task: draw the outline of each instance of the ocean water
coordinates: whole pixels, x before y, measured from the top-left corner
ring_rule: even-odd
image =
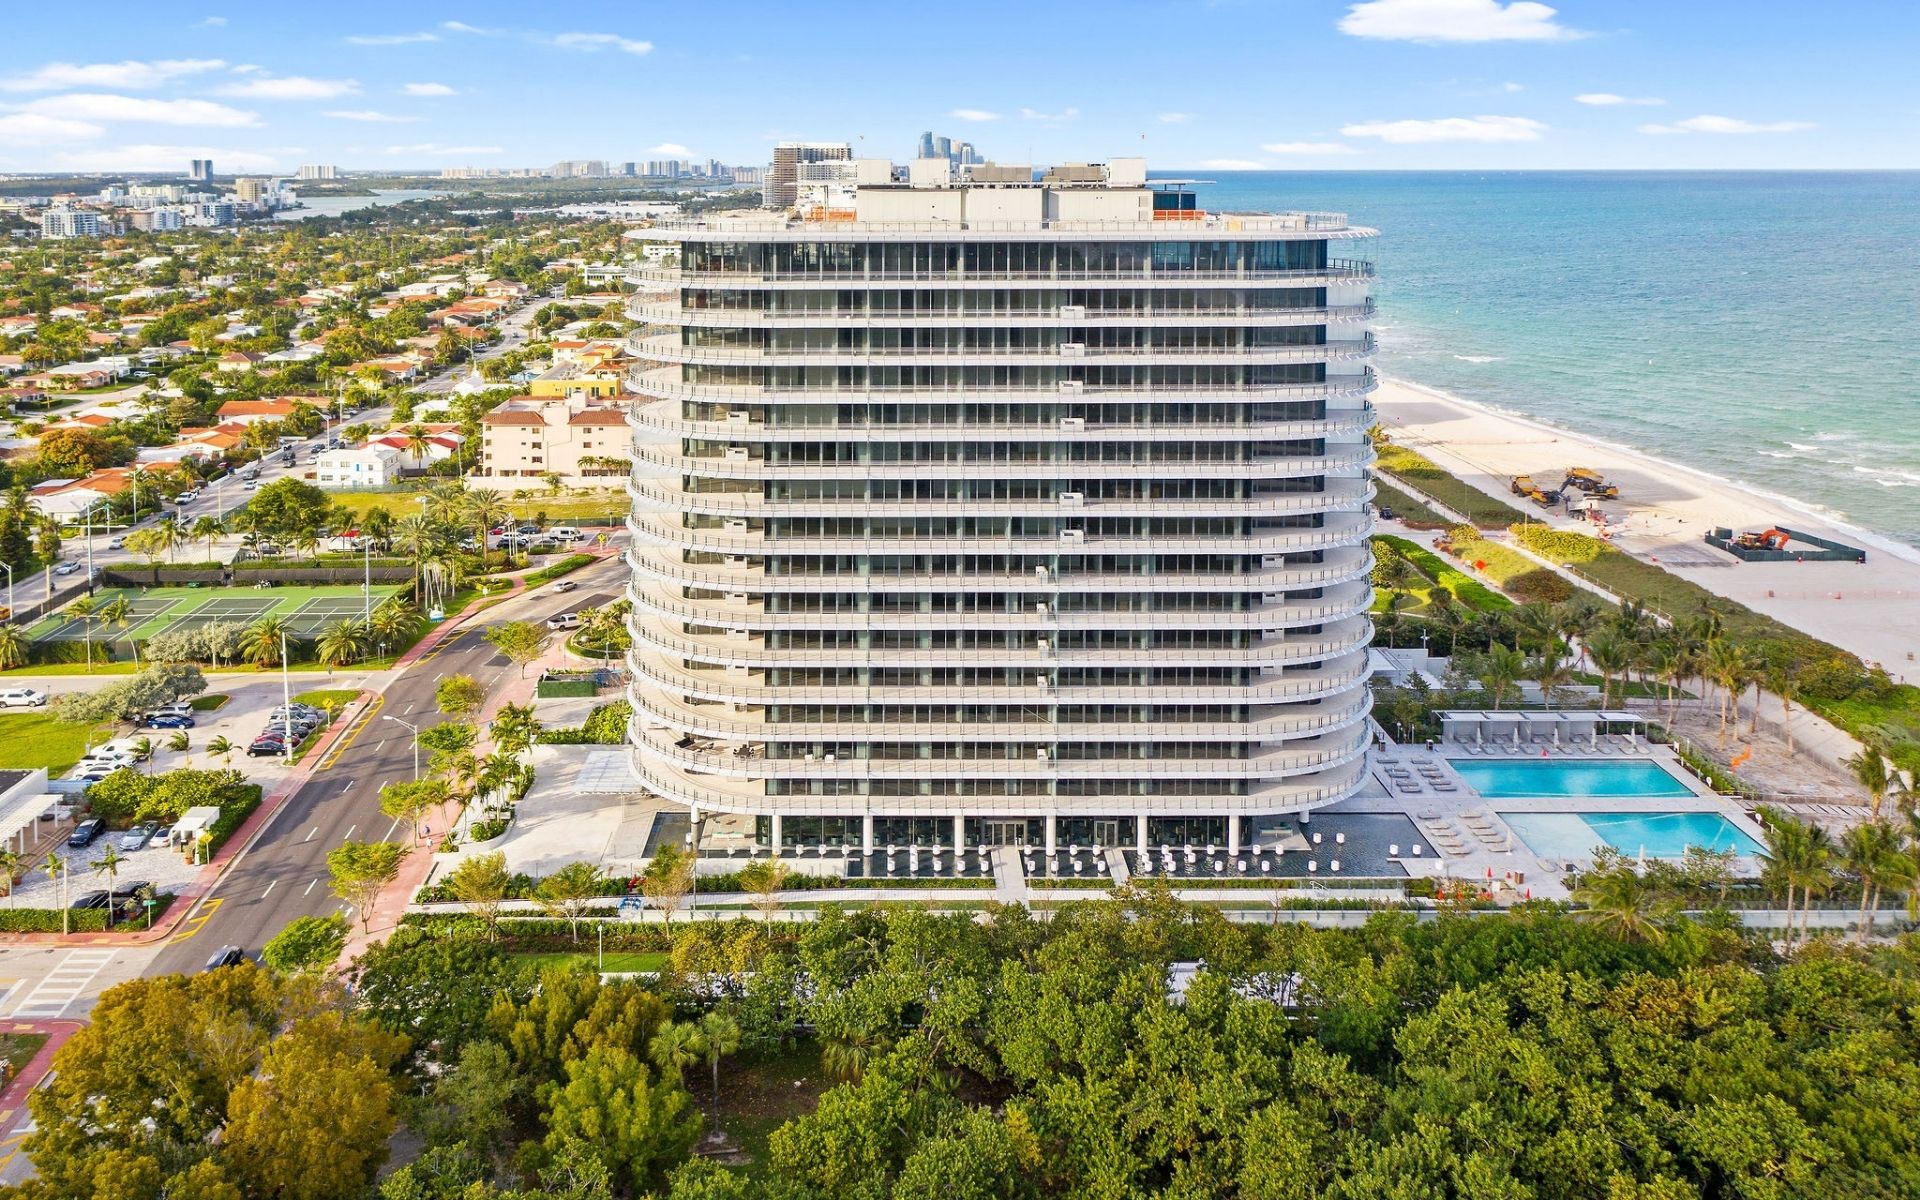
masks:
[[[1370,248],[1379,268],[1381,367],[1385,373],[1590,434],[1801,502],[1911,545],[1920,546],[1920,172],[1218,172],[1201,190],[1206,209],[1333,209],[1381,232]]]

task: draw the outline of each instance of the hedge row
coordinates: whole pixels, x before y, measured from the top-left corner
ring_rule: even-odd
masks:
[[[240,791],[239,799],[234,803],[223,805],[221,815],[209,829],[207,855],[210,860],[240,826],[260,805],[263,791],[259,785],[249,785]]]
[[[0,908],[0,933],[41,932],[61,933],[63,928],[63,914],[68,918],[66,928],[72,932],[102,932],[106,930],[108,911],[103,908],[71,910],[32,908]],[[153,910],[153,920],[158,921],[168,909],[175,898],[172,893],[161,893],[155,896],[156,904]],[[146,924],[147,919],[143,911],[139,916],[122,918],[120,925]]]
[[[1376,444],[1376,468],[1387,472],[1418,492],[1461,514],[1482,528],[1496,529],[1529,519],[1527,514],[1470,486],[1414,451],[1380,439]]]
[[[572,554],[565,558],[531,573],[526,578],[527,587],[534,587],[558,578],[597,561],[595,556],[587,554]]]
[[[1452,550],[1462,561],[1471,563],[1510,596],[1522,603],[1559,603],[1573,596],[1574,586],[1562,576],[1509,547],[1487,540],[1470,526],[1456,526],[1448,532],[1448,540]]]
[[[1425,547],[1408,539],[1390,535],[1376,535],[1376,540],[1390,546],[1436,585],[1443,586],[1461,603],[1473,610],[1483,612],[1504,610],[1513,607],[1512,600],[1461,571]]]

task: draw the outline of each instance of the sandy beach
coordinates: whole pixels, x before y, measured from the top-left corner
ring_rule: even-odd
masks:
[[[1526,418],[1504,413],[1404,381],[1388,379],[1373,397],[1382,423],[1396,443],[1414,449],[1477,488],[1529,510],[1556,527],[1589,531],[1594,526],[1568,518],[1563,509],[1542,510],[1510,494],[1510,477],[1519,474],[1551,475],[1575,465],[1597,469],[1620,487],[1620,499],[1601,503],[1617,546],[1638,557],[1656,562],[1712,591],[1766,613],[1881,665],[1898,681],[1920,682],[1920,552],[1801,506],[1680,465]],[[1780,524],[1866,549],[1866,563],[1745,563],[1704,543],[1703,534],[1716,525],[1752,532]]]

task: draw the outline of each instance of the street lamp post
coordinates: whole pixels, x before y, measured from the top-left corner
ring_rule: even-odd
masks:
[[[282,656],[283,694],[283,712],[287,719],[287,730],[290,735],[293,730],[292,713],[290,697],[290,679],[289,650],[285,628],[281,629],[280,637]],[[285,755],[287,763],[291,766],[294,750],[294,742],[290,737],[285,744]]]
[[[419,745],[418,741],[419,727],[394,715],[384,715],[383,719],[401,724],[413,734],[413,779],[417,782],[420,776],[419,753]]]
[[[14,570],[10,564],[0,562],[0,568],[4,568],[7,573],[7,586],[8,620],[14,620],[15,605],[14,588]],[[51,565],[47,569],[51,572]]]

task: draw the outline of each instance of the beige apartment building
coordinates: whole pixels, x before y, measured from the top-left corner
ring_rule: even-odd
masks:
[[[608,481],[626,476],[631,459],[624,404],[595,403],[582,396],[553,397],[524,395],[512,398],[484,416],[481,422],[481,484],[494,483],[499,486],[525,486],[524,480],[542,480],[551,473],[559,476],[564,487],[608,486]]]

